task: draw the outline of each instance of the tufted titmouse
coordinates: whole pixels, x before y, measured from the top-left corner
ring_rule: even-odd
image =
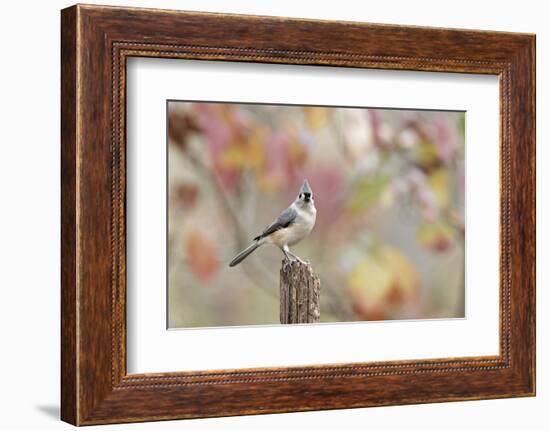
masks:
[[[264,244],[273,244],[279,247],[285,255],[288,260],[297,260],[303,263],[305,262],[289,250],[289,246],[296,244],[303,239],[310,233],[314,226],[316,218],[316,210],[314,203],[312,191],[307,180],[305,180],[296,199],[287,209],[282,212],[276,220],[272,223],[258,236],[254,238],[253,242],[230,262],[229,266],[232,267],[238,264],[259,247]]]

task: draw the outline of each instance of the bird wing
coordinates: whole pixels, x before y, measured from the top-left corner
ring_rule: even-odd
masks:
[[[276,220],[272,223],[263,231],[261,235],[257,236],[254,240],[257,240],[267,236],[280,229],[288,227],[295,219],[297,215],[297,211],[291,206],[281,213]]]

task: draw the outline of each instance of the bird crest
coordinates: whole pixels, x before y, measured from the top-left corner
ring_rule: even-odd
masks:
[[[301,186],[300,193],[307,193],[311,195],[312,194],[312,190],[306,178]]]

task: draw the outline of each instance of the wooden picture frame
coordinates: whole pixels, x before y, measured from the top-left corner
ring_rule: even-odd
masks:
[[[81,425],[360,407],[525,396],[535,395],[535,35],[523,34],[232,15],[79,5],[62,10],[61,41],[62,236],[61,417],[66,422]],[[126,373],[125,148],[125,61],[132,56],[404,70],[454,72],[499,75],[500,89],[501,188],[500,205],[500,354],[496,356],[235,370],[146,374]]]

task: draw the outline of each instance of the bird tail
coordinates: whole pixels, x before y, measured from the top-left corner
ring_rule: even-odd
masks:
[[[230,268],[231,267],[235,266],[241,262],[260,246],[263,244],[259,241],[255,241],[251,244],[245,249],[238,254],[229,264]]]

